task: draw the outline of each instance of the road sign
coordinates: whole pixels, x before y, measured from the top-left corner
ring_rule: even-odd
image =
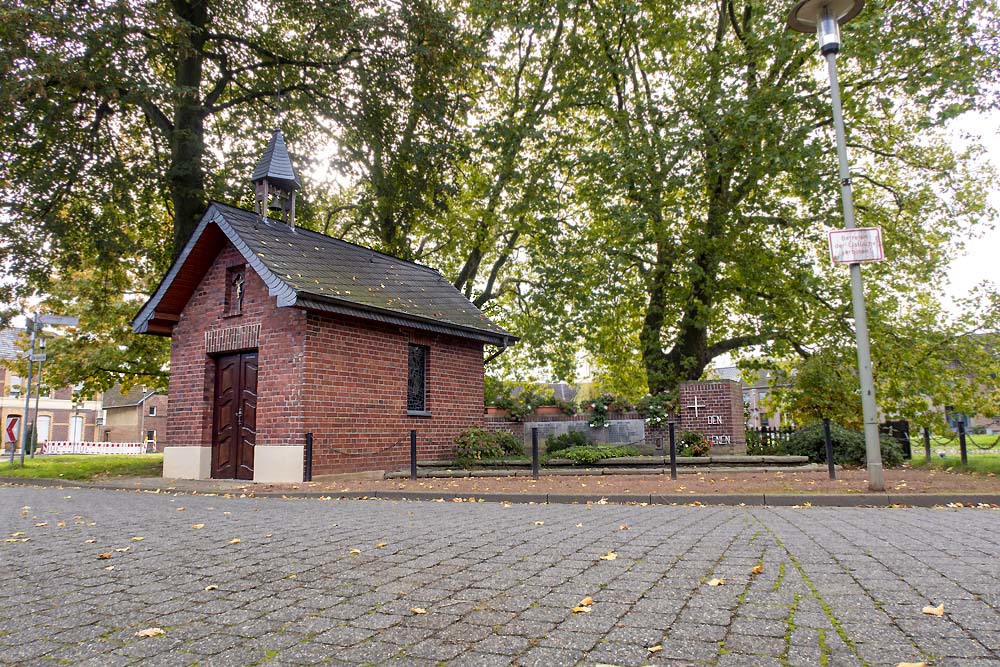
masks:
[[[42,325],[65,326],[77,326],[79,323],[79,318],[70,316],[63,316],[48,314],[37,315],[37,322]]]
[[[30,361],[35,362],[43,362],[47,360],[47,355],[44,353],[37,353],[30,355]]]
[[[883,261],[885,257],[882,245],[880,228],[874,227],[858,228],[834,230],[829,232],[829,244],[831,260],[837,264],[848,264],[864,262]]]
[[[6,419],[5,431],[6,441],[9,443],[13,443],[17,441],[18,429],[21,417],[18,415],[8,415]]]

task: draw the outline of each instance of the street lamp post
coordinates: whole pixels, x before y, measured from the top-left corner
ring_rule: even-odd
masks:
[[[855,229],[854,209],[839,86],[836,65],[836,55],[840,48],[840,35],[839,26],[854,18],[864,6],[864,0],[801,0],[792,8],[788,18],[788,27],[800,32],[817,34],[821,52],[827,61],[831,90],[845,228]],[[851,290],[855,324],[858,361],[864,428],[869,489],[873,491],[884,491],[884,483],[873,381],[865,301],[860,263],[850,263]]]

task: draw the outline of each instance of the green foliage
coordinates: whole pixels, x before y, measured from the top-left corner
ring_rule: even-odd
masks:
[[[575,447],[559,451],[559,457],[571,459],[577,463],[588,464],[592,464],[604,459],[629,456],[635,456],[639,455],[639,451],[636,447],[626,446],[594,445],[590,445],[582,447]]]
[[[748,429],[746,433],[746,440],[747,454],[754,456],[779,456],[788,454],[784,439],[769,437],[765,443],[759,431]]]
[[[678,456],[691,457],[702,457],[710,455],[711,449],[711,443],[700,433],[689,431],[682,431],[677,441]]]
[[[921,456],[916,458],[911,462],[914,467],[924,468],[929,467],[936,469],[940,469],[994,476],[1000,475],[1000,456],[990,455],[976,455],[970,451],[968,458],[968,464],[962,465],[960,456],[932,457],[929,463]]]
[[[645,417],[646,424],[653,427],[660,427],[665,426],[676,412],[677,407],[676,400],[676,395],[670,392],[663,392],[653,395],[648,394],[642,398],[636,406],[636,410]]]
[[[462,465],[467,467],[472,466],[485,460],[499,458],[506,456],[522,456],[524,452],[523,447],[516,437],[509,433],[503,432],[492,433],[484,429],[478,428],[465,429],[454,441],[456,453],[456,460]]]
[[[864,433],[847,429],[839,425],[831,423],[831,439],[833,446],[835,464],[849,466],[862,466],[866,464],[866,449]],[[808,456],[811,462],[820,463],[826,462],[825,436],[822,422],[805,427],[792,434],[785,446],[788,455]],[[900,444],[893,438],[885,436],[880,438],[882,463],[886,467],[897,467],[903,463],[903,453]]]
[[[625,398],[609,393],[602,393],[587,404],[591,412],[589,423],[591,427],[598,428],[610,426],[608,419],[610,413],[617,413],[628,412],[634,408]]]
[[[27,478],[56,478],[76,480],[87,480],[105,477],[127,476],[132,477],[157,477],[162,475],[163,454],[146,454],[142,455],[61,455],[40,457],[26,460],[23,469],[17,461],[12,467],[8,460],[0,461],[0,476]]]
[[[586,447],[591,444],[585,433],[581,431],[572,430],[560,435],[548,438],[546,442],[546,451],[550,454],[572,448]]]

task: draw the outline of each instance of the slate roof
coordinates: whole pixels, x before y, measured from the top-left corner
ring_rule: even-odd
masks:
[[[487,318],[436,270],[302,228],[291,228],[283,222],[260,218],[256,213],[213,202],[186,246],[154,295],[133,321],[133,329],[140,333],[169,333],[170,328],[196,285],[185,286],[178,277],[190,258],[202,258],[191,264],[213,260],[219,249],[209,250],[214,226],[239,250],[268,286],[270,295],[277,297],[277,306],[291,306],[340,314],[475,339],[484,342],[507,346],[518,339]],[[207,267],[188,266],[183,273],[201,276]]]
[[[121,394],[121,385],[116,385],[102,395],[102,409],[129,407],[139,405],[142,401],[156,393],[154,390],[145,390],[140,386],[134,386],[127,393]]]
[[[281,130],[277,128],[257,164],[250,179],[255,182],[261,179],[265,178],[274,183],[281,185],[290,190],[300,189],[301,185],[296,176],[290,160]]]
[[[21,348],[17,346],[18,338],[24,333],[24,329],[6,328],[0,330],[0,359],[14,360],[22,357],[24,353]]]

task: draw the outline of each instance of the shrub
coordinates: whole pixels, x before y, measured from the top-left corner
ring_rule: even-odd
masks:
[[[587,447],[590,443],[584,432],[580,431],[569,431],[561,435],[548,438],[546,442],[546,452],[551,453],[564,450],[575,447]]]
[[[525,454],[522,442],[512,434],[505,432],[497,432],[492,434],[495,442],[502,449],[504,456],[522,456]]]
[[[711,444],[702,434],[689,431],[682,432],[678,441],[678,455],[688,457],[699,457],[708,456],[711,450]]]
[[[487,459],[500,457],[504,454],[504,450],[492,433],[480,428],[471,428],[462,432],[454,441],[456,449],[456,458],[463,466]]]
[[[866,449],[864,433],[846,429],[836,424],[831,423],[831,437],[834,453],[834,460],[836,464],[848,466],[862,466],[866,464]],[[822,423],[816,423],[794,432],[785,445],[786,452],[790,455],[808,456],[811,462],[821,463],[826,461],[825,437]],[[882,464],[887,467],[894,467],[903,464],[903,454],[901,446],[895,439],[888,437],[880,437]]]
[[[785,439],[769,436],[765,443],[759,430],[746,430],[747,454],[759,456],[764,455],[773,456],[788,455]]]
[[[571,459],[577,463],[592,464],[604,459],[610,458],[639,455],[639,451],[636,447],[626,446],[595,445],[575,447],[560,451],[560,457]]]

